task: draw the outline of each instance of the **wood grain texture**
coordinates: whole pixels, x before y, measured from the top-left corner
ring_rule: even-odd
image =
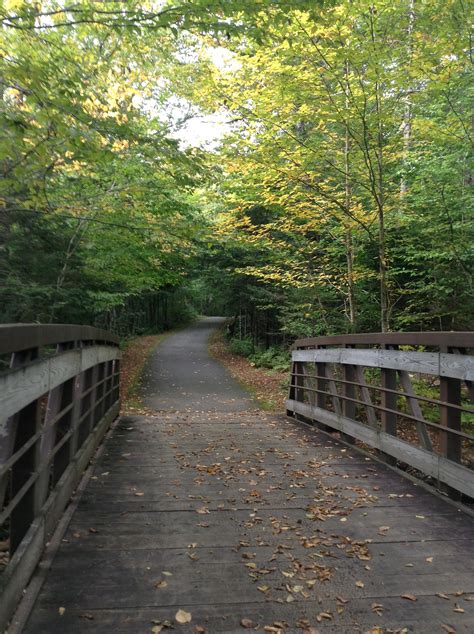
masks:
[[[410,444],[383,431],[374,429],[363,424],[330,411],[303,403],[287,400],[286,405],[287,411],[292,411],[319,422],[353,437],[413,467],[460,492],[474,498],[474,474],[473,470],[450,461],[436,454]]]
[[[0,376],[0,402],[1,410],[0,433],[1,438],[8,418],[17,412],[29,403],[80,373],[100,363],[115,359],[121,354],[117,348],[109,346],[98,346],[91,348],[87,348],[67,351],[48,359],[41,359],[26,366],[12,371]]]
[[[244,632],[241,619],[252,619],[259,631],[277,621],[286,621],[285,632],[302,632],[301,618],[324,633],[367,631],[376,626],[425,633],[439,631],[440,622],[451,624],[459,632],[471,632],[474,624],[474,593],[473,520],[384,467],[303,424],[262,413],[181,413],[125,417],[115,429],[74,516],[24,634],[151,632],[154,624],[169,621],[183,634],[203,630],[210,633]],[[191,614],[191,623],[178,625],[174,617],[180,608]],[[367,560],[351,553],[353,545],[367,553]],[[315,571],[328,569],[327,580],[318,579]],[[383,605],[381,616],[373,612],[373,603]],[[406,592],[416,595],[416,602],[401,598]],[[321,612],[330,613],[330,619],[315,620]],[[302,584],[306,596],[291,589]],[[309,510],[322,511],[320,520]],[[458,603],[465,612],[452,612]],[[316,579],[311,588],[305,582]]]

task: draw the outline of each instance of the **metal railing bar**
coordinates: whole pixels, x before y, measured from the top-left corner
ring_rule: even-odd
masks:
[[[429,426],[440,430],[446,433],[457,435],[471,441],[474,441],[474,435],[470,435],[460,431],[437,424],[432,422],[401,411],[388,408],[373,403],[372,405],[375,409],[386,412],[395,414],[402,418],[407,418],[416,422],[421,422]],[[331,397],[335,396],[331,392],[313,388],[305,387],[300,385],[290,384],[290,387],[304,391],[309,391],[327,395]],[[365,406],[367,405],[363,400],[355,399],[342,394],[338,395],[341,399]]]
[[[413,394],[409,397],[436,405],[447,407],[468,413],[469,414],[474,414],[474,408],[471,408],[460,406],[447,402],[436,399],[431,399],[427,397],[420,396]],[[331,380],[339,383],[352,385],[360,387],[367,387],[367,388],[394,394],[406,397],[408,396],[406,392],[386,388],[368,383],[364,386],[357,382],[350,381],[333,377]],[[320,375],[304,374],[293,372],[292,371],[291,376],[303,376],[307,378],[323,379],[328,380],[327,377]]]
[[[14,509],[21,501],[25,495],[38,478],[38,472],[33,472],[28,479],[22,486],[16,494],[10,501],[0,514],[0,527],[4,522],[11,514]]]

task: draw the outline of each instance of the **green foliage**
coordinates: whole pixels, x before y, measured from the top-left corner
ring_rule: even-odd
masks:
[[[290,368],[290,355],[288,351],[280,347],[275,346],[271,346],[265,349],[257,348],[254,353],[249,356],[250,361],[258,367],[262,367],[271,369],[284,373],[289,372]]]
[[[248,337],[241,338],[243,339],[235,338],[230,339],[229,346],[232,353],[239,355],[249,357],[254,353],[255,348],[254,343],[252,339]]]
[[[474,230],[472,140],[472,63],[467,5],[460,1],[377,0],[220,2],[189,0],[155,7],[146,2],[109,2],[105,13],[99,3],[85,0],[66,7],[63,2],[33,3],[14,0],[2,3],[0,41],[0,320],[95,323],[122,333],[155,331],[203,312],[233,316],[233,343],[258,364],[284,367],[284,351],[296,337],[356,331],[472,328]],[[182,124],[169,114],[178,102],[179,118],[203,114],[227,117],[227,135],[212,149],[183,148],[173,133]]]

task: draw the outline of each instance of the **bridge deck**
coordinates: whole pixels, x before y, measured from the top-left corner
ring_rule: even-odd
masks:
[[[119,422],[74,515],[25,629],[28,634],[50,633],[133,632],[187,632],[285,631],[365,632],[379,625],[384,632],[406,628],[413,632],[474,632],[473,519],[378,463],[301,424],[250,409],[247,399],[215,363],[206,357],[207,322],[199,329],[190,330],[166,340],[160,349],[160,364],[181,354],[181,380],[152,363],[147,384],[167,388],[167,410],[152,416],[123,417]],[[206,366],[206,385],[213,411],[205,411],[205,399],[195,375],[195,362]],[[189,623],[177,624],[177,618],[191,618]],[[189,337],[188,346],[180,347],[183,337]],[[193,412],[192,399],[202,400]],[[183,397],[186,402],[181,411],[176,411]]]

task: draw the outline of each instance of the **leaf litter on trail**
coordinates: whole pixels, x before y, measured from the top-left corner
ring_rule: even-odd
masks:
[[[180,624],[183,624],[191,622],[192,618],[192,614],[184,610],[180,609],[181,610],[178,610],[175,616],[175,620]]]

